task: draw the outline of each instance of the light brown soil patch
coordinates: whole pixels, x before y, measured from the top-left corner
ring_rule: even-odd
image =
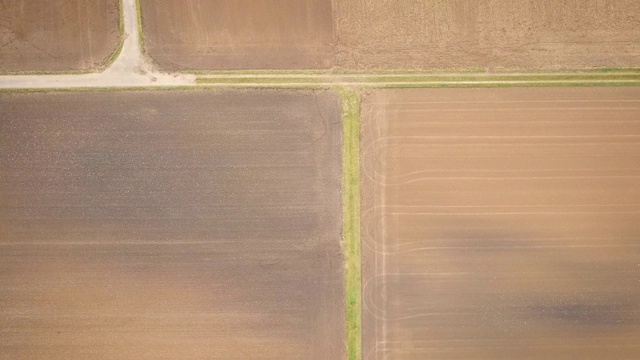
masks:
[[[119,0],[88,1],[84,0],[51,0],[43,1],[21,0],[0,0],[0,72],[45,71],[84,70],[98,67],[115,51],[119,41]]]
[[[251,69],[326,68],[332,65],[331,45],[333,33],[331,7],[331,0],[217,0],[209,1],[187,0],[141,0],[146,51],[162,68],[171,70],[226,69]]]
[[[640,243],[640,90],[636,88],[572,88],[564,89],[457,89],[377,91],[363,102],[362,152],[363,319],[364,359],[628,359],[640,357],[640,286]]]
[[[148,92],[13,94],[0,95],[3,106],[0,123],[0,359],[341,359],[344,355],[344,288],[340,242],[341,227],[340,204],[340,108],[338,95],[325,92],[190,92]]]

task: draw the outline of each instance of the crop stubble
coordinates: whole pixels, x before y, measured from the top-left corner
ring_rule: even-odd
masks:
[[[64,358],[69,359],[261,359],[340,358],[344,356],[344,302],[340,202],[340,103],[337,95],[326,92],[241,92],[173,91],[159,92],[0,94],[0,240],[0,359]]]
[[[462,359],[627,359],[640,357],[637,339],[640,335],[640,243],[640,92],[638,88],[566,88],[562,89],[454,89],[377,91],[363,100],[362,151],[363,331],[364,359]]]
[[[80,0],[55,0],[39,1],[17,0],[0,0],[0,72],[88,70],[100,66],[115,50],[120,37],[119,28],[119,0],[84,1]]]

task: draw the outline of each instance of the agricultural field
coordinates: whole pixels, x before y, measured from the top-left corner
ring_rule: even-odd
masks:
[[[40,1],[18,0],[0,0],[0,73],[15,72],[35,72],[89,70],[99,67],[109,58],[116,49],[120,41],[119,20],[120,22],[119,0],[84,1],[80,0],[54,0]]]
[[[625,67],[640,66],[640,2],[633,0],[578,0],[556,1],[524,0],[414,0],[398,1],[376,0],[365,1],[353,0],[334,0],[334,11],[337,45],[334,63],[336,67],[350,69],[380,69],[435,68],[439,69],[496,68],[542,68]]]
[[[640,359],[640,289],[637,282],[640,275],[640,156],[640,88],[523,88],[519,89],[427,89],[373,91],[364,98],[362,109],[361,177],[362,181],[363,359]]]
[[[0,279],[0,359],[339,359],[345,357],[343,261],[341,251],[341,133],[339,96],[331,92],[245,91],[172,91],[67,92],[55,93],[0,93]]]
[[[163,69],[172,70],[272,68],[276,69],[299,68],[327,68],[332,66],[332,51],[333,31],[331,7],[331,0],[217,0],[209,1],[187,0],[141,0],[141,7],[147,53]]]
[[[162,69],[173,70],[274,69],[320,69],[335,68],[349,70],[378,69],[490,69],[617,67],[640,66],[640,2],[633,0],[570,0],[566,1],[508,0],[410,0],[406,1],[362,0],[218,0],[205,2],[192,0],[141,0],[146,49],[148,53]]]

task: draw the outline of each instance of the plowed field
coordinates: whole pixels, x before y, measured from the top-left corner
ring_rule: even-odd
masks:
[[[0,282],[0,359],[341,359],[344,355],[344,300],[341,247],[340,176],[340,108],[338,95],[327,92],[147,92],[0,94]]]
[[[333,32],[331,6],[331,0],[216,0],[210,1],[188,0],[141,0],[145,37],[146,51],[162,68],[173,70],[196,69],[313,68],[326,68],[332,65],[332,52],[331,47]]]
[[[86,1],[82,0],[49,0],[45,1],[13,0],[0,0],[0,72],[47,71],[84,70],[98,67],[115,51],[119,41],[119,0]]]
[[[560,68],[640,66],[640,2],[633,0],[602,1],[598,0],[543,1],[537,0],[417,0],[396,1],[378,0],[366,1],[346,0],[334,0],[337,43],[335,65],[344,68],[438,68],[445,69],[468,68]]]
[[[579,0],[557,1],[523,0],[411,0],[399,1],[377,0],[225,0],[203,1],[164,0],[158,1],[142,0],[143,19],[148,53],[163,68],[171,70],[244,69],[305,69],[318,68],[373,69],[546,68],[621,67],[640,66],[640,2],[633,0]]]
[[[368,96],[363,103],[362,154],[363,199],[362,210],[363,271],[363,334],[365,359],[640,359],[640,286],[640,241],[640,89],[570,88],[564,89],[459,89],[380,91]]]

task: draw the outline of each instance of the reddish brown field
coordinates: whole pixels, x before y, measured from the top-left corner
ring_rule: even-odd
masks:
[[[171,70],[242,69],[309,69],[320,68],[369,69],[542,68],[625,67],[640,66],[640,3],[635,0],[578,0],[556,1],[524,0],[411,0],[399,1],[377,0],[216,0],[212,1],[180,0],[141,0],[147,52],[163,68]]]
[[[364,359],[640,359],[640,241],[640,88],[566,88],[562,89],[456,89],[377,91],[366,97],[363,104],[362,151],[363,323]]]
[[[119,41],[119,0],[88,1],[84,0],[50,0],[44,1],[22,0],[0,0],[0,72],[48,71],[85,70],[98,67],[115,51]]]
[[[192,69],[325,68],[332,66],[331,44],[333,31],[332,23],[331,0],[214,0],[210,1],[188,0],[141,0],[146,49],[149,55],[164,69],[177,70]]]
[[[147,92],[0,94],[0,286],[0,359],[319,359],[340,359],[344,357],[344,288],[341,251],[340,162],[341,130],[339,96],[326,92],[168,92]]]

